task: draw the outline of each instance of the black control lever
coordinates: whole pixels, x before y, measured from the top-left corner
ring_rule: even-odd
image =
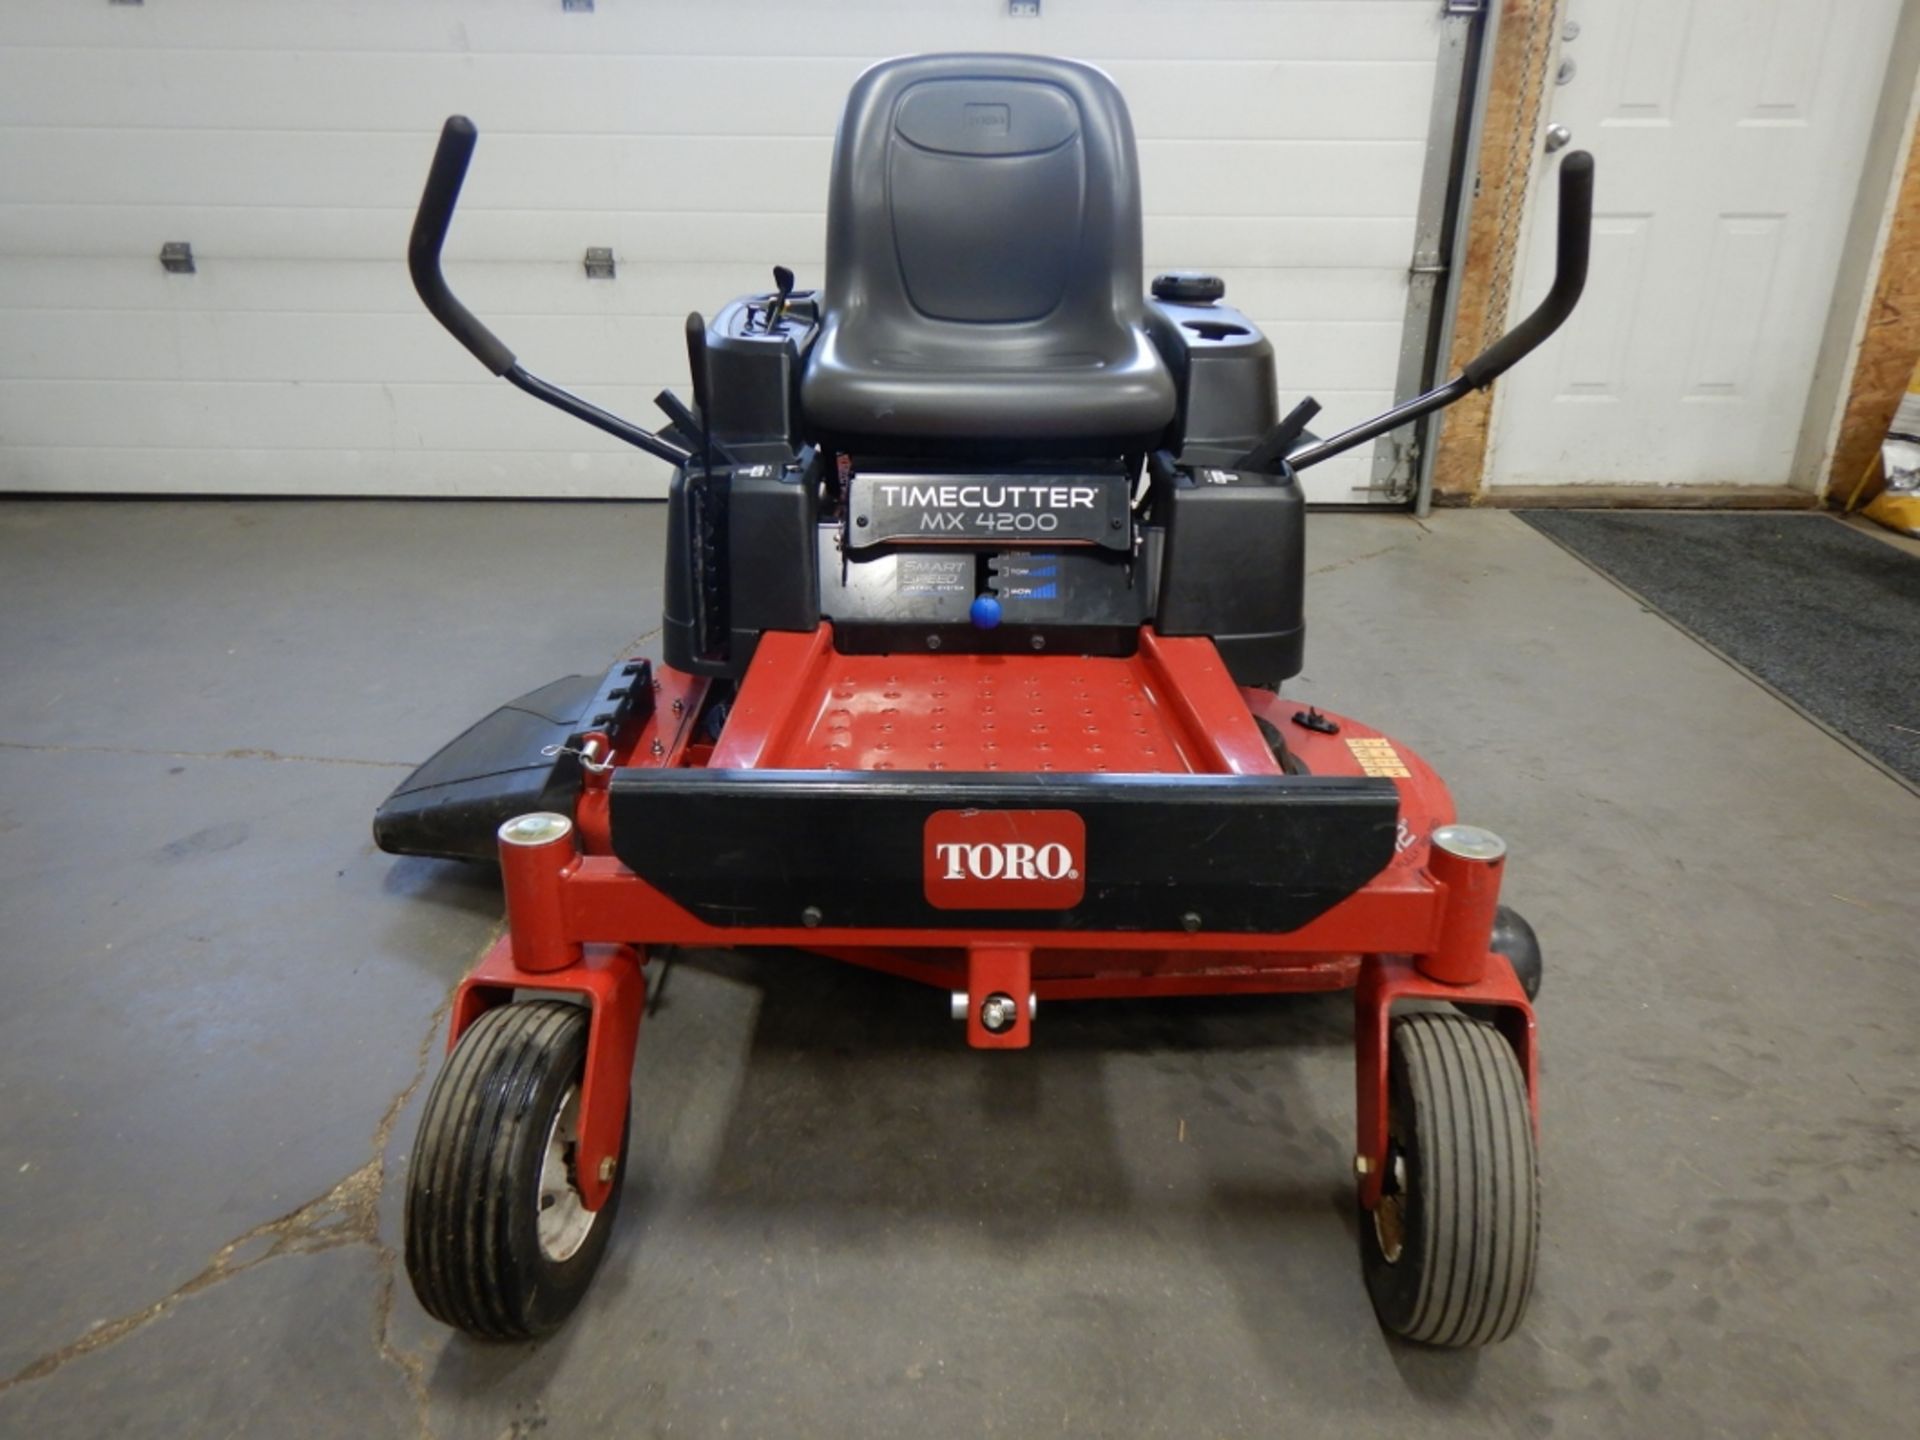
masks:
[[[1462,375],[1474,389],[1485,387],[1551,336],[1572,313],[1584,289],[1589,269],[1594,173],[1594,162],[1590,152],[1576,151],[1563,161],[1559,174],[1556,272],[1549,293],[1525,319],[1464,367]]]
[[[795,285],[795,274],[789,267],[775,265],[772,272],[776,287],[776,295],[766,310],[762,330],[768,334],[776,333],[781,318]]]
[[[1485,387],[1550,337],[1572,313],[1584,289],[1589,267],[1594,165],[1591,153],[1579,150],[1567,156],[1559,168],[1558,218],[1556,272],[1551,289],[1537,308],[1509,332],[1468,363],[1455,378],[1368,421],[1289,456],[1291,468],[1298,471],[1340,454],[1400,426],[1451,405],[1473,390]]]
[[[1233,463],[1232,469],[1274,474],[1278,462],[1283,459],[1322,407],[1312,396],[1304,398],[1284,417],[1248,452]]]
[[[655,405],[668,416],[671,428],[676,429],[683,435],[691,437],[699,433],[699,419],[686,404],[670,390],[663,390],[655,396]]]
[[[441,269],[441,253],[477,139],[477,129],[467,117],[455,115],[445,121],[416,214],[408,246],[409,271],[422,302],[445,329],[493,373],[539,399],[675,466],[684,465],[690,458],[689,452],[649,431],[530,374],[518,362],[512,351],[453,295]]]

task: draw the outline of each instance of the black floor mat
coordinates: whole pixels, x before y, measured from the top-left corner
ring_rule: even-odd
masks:
[[[1637,595],[1654,609],[1759,679],[1805,713],[1920,789],[1920,559],[1823,514],[1578,511],[1526,511],[1518,517]]]

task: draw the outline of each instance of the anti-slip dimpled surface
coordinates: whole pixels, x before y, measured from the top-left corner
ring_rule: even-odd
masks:
[[[1193,760],[1176,718],[1162,711],[1155,679],[1139,659],[1033,657],[966,657],[909,683],[895,657],[836,656],[812,725],[801,740],[778,756],[777,767],[861,770],[1046,771],[1065,773],[1188,773],[1205,767]]]

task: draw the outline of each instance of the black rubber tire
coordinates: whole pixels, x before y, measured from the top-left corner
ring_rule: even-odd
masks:
[[[1389,1151],[1383,1203],[1398,1209],[1360,1212],[1360,1243],[1366,1284],[1383,1326],[1406,1339],[1440,1347],[1469,1348],[1505,1339],[1521,1323],[1533,1286],[1540,1225],[1539,1180],[1527,1092],[1514,1052],[1494,1028],[1456,1013],[1420,1013],[1395,1020],[1391,1028],[1389,1075]],[[1397,1258],[1387,1258],[1396,1218],[1399,1223]]]
[[[539,1243],[540,1169],[550,1131],[568,1092],[583,1076],[590,1014],[579,1004],[543,999],[513,1003],[487,1011],[466,1031],[433,1085],[413,1150],[405,1209],[405,1259],[410,1280],[423,1307],[437,1319],[481,1340],[515,1340],[539,1337],[556,1329],[579,1303],[605,1252],[620,1199],[627,1147],[624,1132],[610,1194],[578,1249],[564,1261],[551,1260]]]
[[[1255,716],[1256,724],[1276,761],[1286,775],[1297,775],[1310,773],[1304,763],[1291,751],[1278,727],[1263,716]]]
[[[1543,959],[1541,946],[1534,928],[1520,913],[1505,904],[1497,906],[1490,948],[1508,957],[1525,994],[1530,1002],[1538,997],[1543,977]]]
[[[1515,910],[1503,904],[1497,907],[1490,946],[1497,956],[1506,957],[1529,1003],[1537,999],[1543,978],[1543,962],[1540,944],[1532,925]],[[1502,1007],[1488,1005],[1462,1004],[1456,1007],[1464,1014],[1476,1020],[1494,1023]]]

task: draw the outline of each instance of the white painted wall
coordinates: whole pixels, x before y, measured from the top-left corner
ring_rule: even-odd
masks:
[[[1045,0],[1040,20],[1008,18],[1005,0],[678,0],[599,0],[595,14],[564,13],[559,0],[87,0],[6,0],[0,7],[0,489],[61,491],[590,496],[662,494],[665,467],[494,382],[418,308],[401,260],[411,216],[441,118],[463,110],[483,132],[447,257],[455,288],[537,372],[636,418],[662,386],[684,387],[683,315],[763,285],[776,260],[818,282],[830,137],[849,82],[871,60],[912,50],[1001,49],[1063,53],[1104,65],[1127,93],[1141,144],[1148,268],[1215,268],[1277,346],[1283,402],[1314,392],[1328,433],[1390,404],[1442,7],[1428,0]],[[1313,499],[1349,501],[1370,472],[1367,449],[1311,472]],[[163,241],[191,241],[199,273],[165,275],[156,257]],[[579,261],[590,244],[614,247],[619,278],[588,282]]]

